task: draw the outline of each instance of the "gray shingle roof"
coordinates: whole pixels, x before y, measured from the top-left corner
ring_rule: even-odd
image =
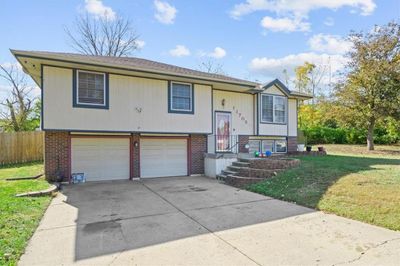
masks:
[[[224,75],[214,74],[181,67],[164,63],[149,60],[135,57],[121,57],[99,56],[86,55],[71,53],[66,53],[42,51],[31,51],[11,50],[12,54],[22,56],[26,54],[44,58],[54,58],[72,61],[77,61],[95,64],[108,64],[140,70],[146,71],[163,72],[171,73],[179,76],[180,75],[202,78],[242,84],[254,86],[259,85],[255,82],[253,82]]]

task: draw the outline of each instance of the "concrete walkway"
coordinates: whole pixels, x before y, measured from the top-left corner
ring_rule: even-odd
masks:
[[[89,265],[340,265],[344,264],[359,265],[394,265],[400,262],[400,233],[313,210],[220,184],[215,180],[202,177],[155,178],[143,181],[98,182],[67,186],[61,194],[53,200],[20,261],[19,265],[68,265],[72,264]]]

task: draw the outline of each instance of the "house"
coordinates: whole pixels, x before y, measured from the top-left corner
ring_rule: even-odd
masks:
[[[91,56],[63,53],[11,50],[23,68],[41,88],[42,112],[41,128],[45,133],[45,174],[50,180],[61,174],[65,179],[69,179],[72,173],[85,173],[88,181],[124,179],[204,174],[205,157],[217,154],[234,156],[239,153],[250,153],[269,150],[275,153],[284,153],[297,150],[297,106],[299,100],[309,99],[310,96],[290,90],[277,79],[265,85],[222,75],[212,74],[138,58]]]

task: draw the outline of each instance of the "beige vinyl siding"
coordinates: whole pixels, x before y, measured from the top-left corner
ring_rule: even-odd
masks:
[[[288,119],[289,125],[288,123],[289,128],[289,132],[288,135],[291,136],[297,136],[297,100],[295,99],[289,99],[288,102]]]
[[[259,126],[259,135],[278,136],[287,136],[287,125],[285,124],[266,124],[260,123]]]
[[[280,95],[285,96],[285,95],[279,88],[274,85],[275,86],[272,86],[269,88],[265,90],[264,91],[263,93],[278,95]]]
[[[252,135],[254,126],[254,111],[253,107],[254,105],[253,98],[254,96],[250,94],[230,92],[228,91],[213,90],[213,101],[214,111],[226,111],[232,113],[232,135]],[[223,107],[222,100],[225,99],[225,104]]]
[[[114,131],[161,132],[187,132],[208,133],[212,132],[211,123],[211,86],[194,84],[194,114],[178,114],[168,113],[168,81],[119,75],[109,75],[109,109],[72,108],[72,69],[49,67],[44,67],[44,97],[43,101],[44,111],[44,129],[56,129]]]

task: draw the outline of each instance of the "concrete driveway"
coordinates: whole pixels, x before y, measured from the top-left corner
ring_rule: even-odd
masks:
[[[400,233],[320,212],[231,187],[219,183],[215,180],[203,177],[175,177],[140,181],[96,182],[77,185],[66,186],[62,194],[53,200],[20,261],[20,265],[68,265],[72,264],[93,265],[301,265],[377,264],[394,265],[400,261]]]

